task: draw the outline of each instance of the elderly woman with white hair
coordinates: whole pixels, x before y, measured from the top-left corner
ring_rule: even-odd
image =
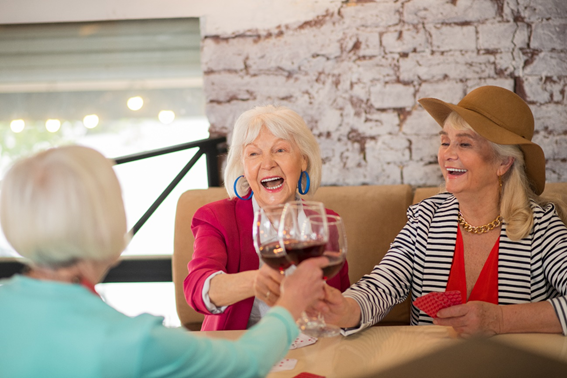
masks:
[[[111,308],[97,295],[94,287],[117,260],[127,242],[126,217],[119,183],[109,160],[94,150],[85,147],[67,146],[46,151],[16,163],[3,179],[0,202],[2,227],[9,242],[27,261],[29,268],[25,273],[0,282],[0,355],[1,377],[256,377],[265,376],[273,365],[285,355],[299,331],[294,321],[309,304],[323,296],[322,268],[329,262],[322,257],[303,262],[293,274],[285,278],[281,296],[276,304],[257,325],[237,341],[215,340],[194,336],[183,330],[163,327],[161,318],[145,314],[131,318]]]
[[[193,258],[188,265],[188,275],[184,282],[184,291],[187,302],[197,311],[206,315],[201,330],[242,330],[254,325],[280,297],[280,284],[283,277],[279,272],[261,263],[253,246],[253,227],[254,212],[258,209],[299,199],[299,194],[313,194],[320,184],[322,164],[319,147],[315,138],[301,117],[289,108],[270,106],[253,108],[243,113],[236,121],[232,136],[224,179],[229,198],[205,205],[195,213],[191,227],[195,238]],[[346,262],[341,271],[326,283],[342,292],[349,287],[348,268]]]

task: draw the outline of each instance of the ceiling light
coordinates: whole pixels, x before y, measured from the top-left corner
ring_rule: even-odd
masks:
[[[142,108],[143,104],[143,99],[139,96],[135,96],[137,97],[132,97],[128,99],[127,104],[128,108],[134,111],[136,111]]]
[[[60,129],[61,123],[58,119],[48,119],[45,124],[45,126],[48,131],[53,133],[58,131]]]
[[[95,127],[99,124],[99,118],[96,114],[92,114],[90,115],[86,115],[83,119],[83,123],[85,127],[89,129],[93,129]]]
[[[161,123],[166,125],[169,124],[173,122],[175,118],[175,114],[173,111],[169,110],[163,110],[159,112],[158,117]]]
[[[23,119],[16,119],[18,120],[14,120],[10,123],[10,127],[11,129],[14,133],[18,133],[22,131],[25,127],[25,123]]]

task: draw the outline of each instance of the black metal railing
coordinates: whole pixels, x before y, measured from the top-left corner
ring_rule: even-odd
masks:
[[[218,158],[219,153],[224,152],[219,150],[219,144],[226,142],[226,137],[216,137],[177,145],[122,157],[114,159],[117,165],[128,163],[180,151],[198,147],[199,149],[196,153],[158,197],[132,228],[132,235],[135,235],[138,231],[176,186],[185,176],[199,159],[204,155],[206,156],[207,164],[208,183],[209,187],[220,186],[220,179],[218,167]]]
[[[131,230],[132,236],[134,236],[197,162],[204,154],[206,158],[208,181],[209,187],[220,186],[219,163],[218,159],[219,155],[225,153],[227,149],[223,146],[226,141],[226,137],[216,137],[177,145],[121,157],[114,159],[118,165],[194,148],[198,148],[198,150],[135,224]],[[120,262],[109,271],[103,282],[172,282],[171,263],[171,256],[130,256],[121,258]],[[6,278],[22,271],[24,265],[16,258],[0,258],[0,278]]]

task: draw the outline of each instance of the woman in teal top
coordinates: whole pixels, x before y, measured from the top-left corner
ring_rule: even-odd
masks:
[[[325,258],[307,260],[290,276],[284,280],[282,295],[278,302],[262,320],[237,341],[215,340],[192,335],[185,331],[163,327],[161,318],[146,314],[131,318],[120,313],[104,303],[94,290],[94,284],[100,281],[115,262],[127,243],[126,220],[120,187],[110,162],[99,153],[86,147],[70,146],[46,151],[16,163],[3,180],[0,202],[0,216],[5,236],[17,252],[29,260],[28,272],[0,283],[0,376],[12,377],[264,377],[274,364],[282,358],[299,332],[294,321],[309,304],[323,295],[322,267],[328,263]]]

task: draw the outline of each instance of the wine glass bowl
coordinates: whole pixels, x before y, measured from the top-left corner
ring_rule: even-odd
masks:
[[[296,265],[309,258],[321,256],[325,249],[325,245],[328,240],[328,232],[325,209],[321,202],[309,201],[292,201],[285,204],[281,218],[279,230],[279,239],[289,260],[292,264]]]
[[[313,242],[303,241],[295,241],[289,240],[284,243],[284,249],[285,249],[288,261],[294,265],[297,265],[303,261],[309,258],[321,256],[324,251],[325,245],[323,242],[311,241]]]
[[[347,247],[346,234],[342,218],[336,215],[326,215],[329,235],[328,240],[324,247],[323,255],[329,260],[329,265],[323,268],[323,273],[325,281],[335,276],[341,269],[343,267],[346,260]]]
[[[285,270],[292,265],[286,255],[286,251],[281,246],[278,235],[278,231],[284,205],[274,205],[258,209],[254,214],[253,233],[253,240],[255,249],[262,261],[273,269],[278,270],[281,274],[285,274]]]
[[[324,247],[323,255],[329,260],[329,265],[323,268],[323,278],[327,280],[333,277],[339,272],[346,262],[347,244],[346,234],[343,221],[339,216],[333,215],[326,215],[326,221],[329,234],[328,240]],[[340,334],[340,328],[334,325],[326,324],[323,316],[319,313],[318,317],[319,321],[322,325],[317,329],[311,332],[313,336],[320,337],[333,337]],[[316,220],[311,223],[317,223]]]
[[[280,245],[279,241],[275,241],[259,246],[259,255],[263,262],[269,266],[273,269],[281,271],[279,273],[285,272],[292,264],[287,257],[284,249]]]

